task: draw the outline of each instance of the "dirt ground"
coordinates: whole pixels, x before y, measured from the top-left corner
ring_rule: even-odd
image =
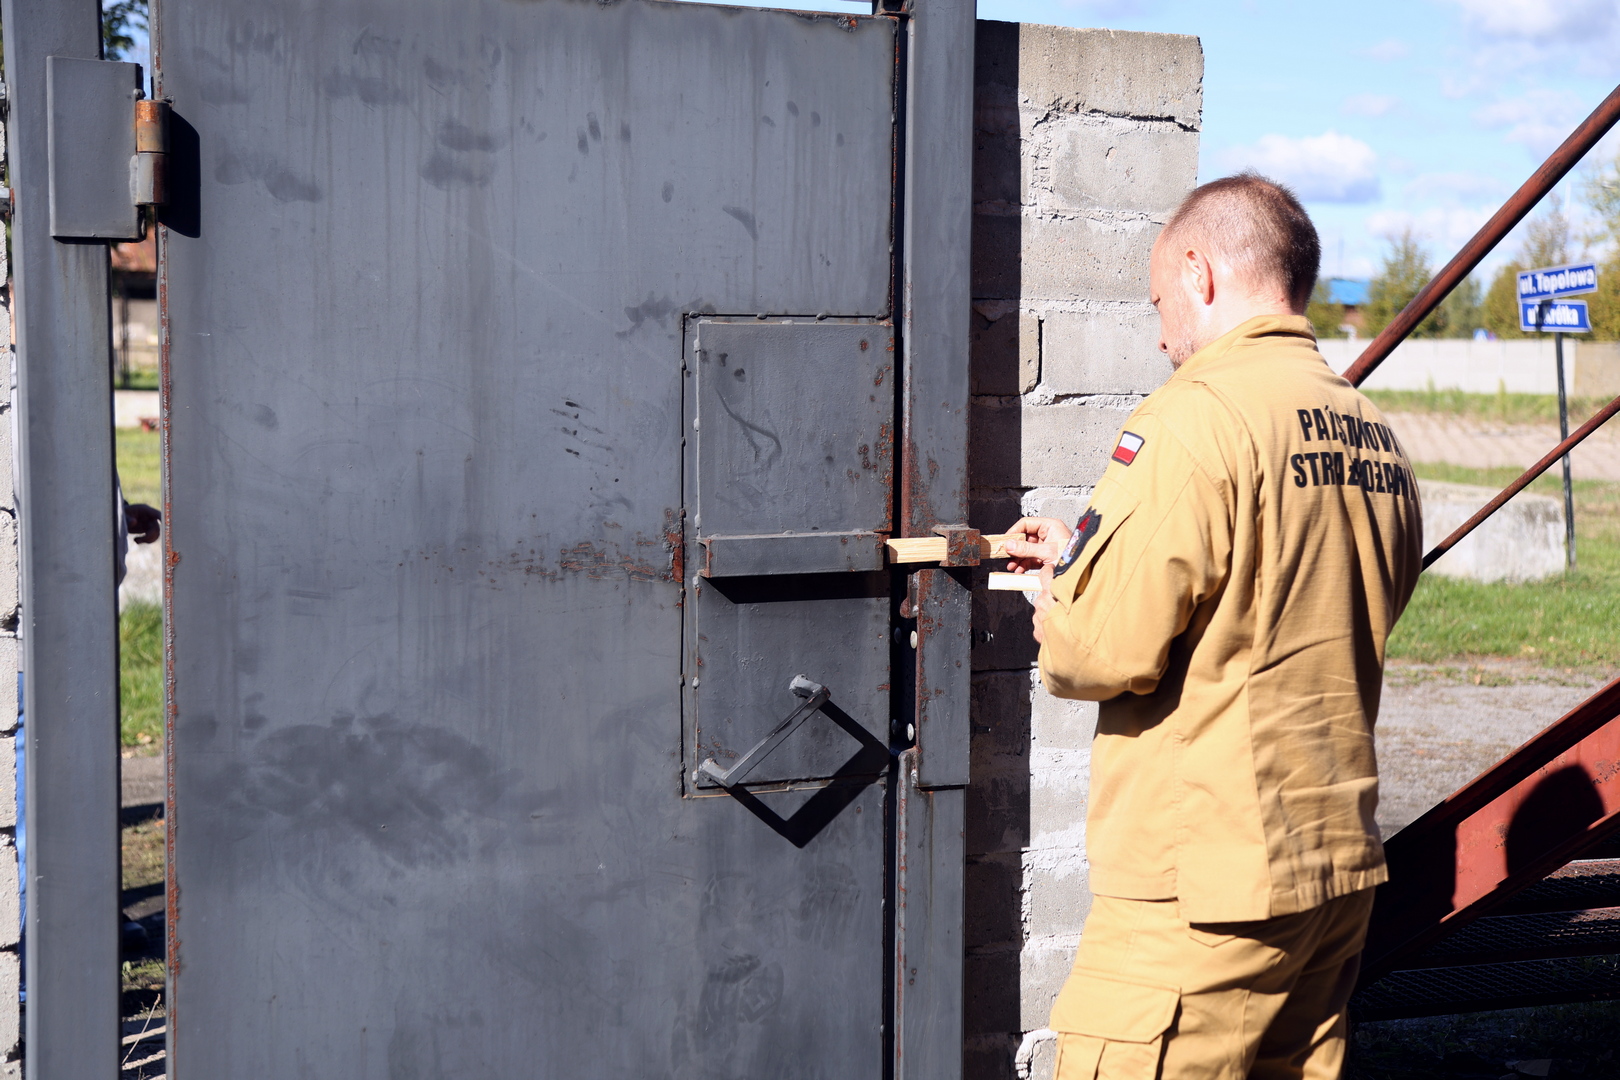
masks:
[[[1550,669],[1519,661],[1489,658],[1471,662],[1459,661],[1446,664],[1389,663],[1375,737],[1381,778],[1378,823],[1387,838],[1620,674],[1620,669]]]

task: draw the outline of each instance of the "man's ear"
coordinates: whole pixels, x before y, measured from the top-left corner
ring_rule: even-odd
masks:
[[[1213,269],[1209,259],[1201,250],[1188,248],[1182,255],[1182,268],[1183,276],[1189,290],[1201,305],[1208,306],[1213,302],[1215,291]]]

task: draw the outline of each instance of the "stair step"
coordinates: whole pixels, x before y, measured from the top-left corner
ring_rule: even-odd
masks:
[[[1356,994],[1351,1003],[1352,1014],[1357,1021],[1364,1021],[1458,1014],[1537,1005],[1620,999],[1620,955],[1610,955],[1395,971]]]
[[[1404,966],[1415,969],[1620,953],[1620,906],[1588,910],[1483,917],[1449,935]]]
[[[1578,910],[1603,907],[1620,907],[1620,859],[1600,859],[1570,863],[1542,881],[1527,887],[1507,902],[1492,911],[1493,915],[1524,914]]]

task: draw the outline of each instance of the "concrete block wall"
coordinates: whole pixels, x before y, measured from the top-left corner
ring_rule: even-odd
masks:
[[[983,21],[977,33],[974,188],[973,412],[970,463],[973,525],[999,532],[1025,513],[1077,519],[1128,412],[1171,373],[1158,349],[1157,319],[1148,297],[1148,252],[1159,230],[1196,179],[1203,65],[1196,37],[1074,29]],[[975,590],[972,779],[968,794],[966,1075],[971,1080],[1050,1076],[1052,1043],[1045,1027],[1051,1004],[1066,977],[1090,899],[1084,843],[1084,814],[1095,706],[1053,699],[1042,690],[1032,668],[1036,653],[1024,596]]]
[[[16,842],[17,815],[16,754],[19,709],[17,673],[21,666],[21,643],[19,637],[19,556],[13,461],[13,411],[16,377],[8,246],[0,242],[0,368],[7,379],[7,391],[0,404],[0,508],[0,1080],[22,1077],[20,1014],[20,886]],[[0,122],[0,148],[5,146],[4,124]]]

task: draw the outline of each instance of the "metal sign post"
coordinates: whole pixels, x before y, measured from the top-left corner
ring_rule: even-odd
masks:
[[[1595,264],[1585,263],[1529,270],[1518,274],[1518,292],[1521,314],[1521,330],[1525,332],[1552,332],[1554,336],[1560,430],[1561,439],[1568,439],[1569,431],[1563,341],[1566,332],[1586,333],[1591,329],[1588,308],[1584,301],[1559,299],[1565,297],[1596,291],[1597,273]],[[1566,453],[1561,459],[1566,523],[1566,567],[1572,571],[1576,565],[1576,544],[1570,457]]]

